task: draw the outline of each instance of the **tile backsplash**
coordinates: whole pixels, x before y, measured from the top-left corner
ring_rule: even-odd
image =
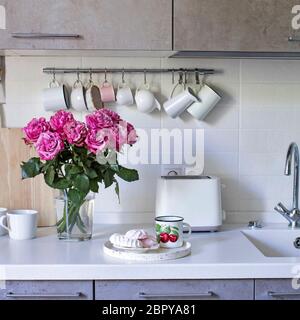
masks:
[[[6,102],[2,109],[3,124],[8,127],[22,127],[34,116],[51,116],[42,108],[42,89],[48,86],[51,76],[42,73],[42,67],[124,67],[147,68],[198,67],[213,68],[219,71],[206,79],[222,96],[222,100],[214,110],[210,113],[205,122],[200,122],[185,114],[182,118],[170,119],[164,112],[147,115],[138,112],[135,106],[130,107],[110,106],[138,128],[203,128],[205,135],[205,173],[221,176],[224,186],[222,193],[224,210],[228,212],[228,221],[248,221],[250,217],[262,217],[270,221],[283,221],[272,209],[279,200],[289,205],[292,197],[292,178],[283,175],[285,156],[289,142],[294,141],[300,144],[300,126],[298,125],[300,117],[300,61],[262,60],[190,59],[95,57],[6,57]],[[140,181],[129,184],[121,181],[121,205],[117,200],[113,189],[101,190],[96,201],[97,221],[114,222],[143,222],[151,220],[155,207],[155,191],[156,181],[162,170],[161,165],[138,165]],[[158,99],[162,102],[169,96],[172,87],[171,74],[149,74],[147,78]],[[143,75],[124,75],[133,89],[143,82]],[[75,75],[57,75],[57,79],[71,86],[75,80]],[[115,86],[120,80],[120,75],[109,75]],[[103,75],[94,75],[95,83],[103,82]],[[89,75],[83,76],[82,80],[87,81]],[[84,118],[83,114],[77,114],[77,118]],[[193,80],[192,74],[188,79],[191,84]]]

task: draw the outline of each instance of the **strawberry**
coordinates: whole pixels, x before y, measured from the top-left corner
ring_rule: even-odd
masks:
[[[178,240],[178,236],[174,234],[170,234],[169,236],[169,240],[172,242],[176,242]]]
[[[165,243],[169,241],[169,235],[166,233],[164,232],[160,234],[160,241],[163,243]]]

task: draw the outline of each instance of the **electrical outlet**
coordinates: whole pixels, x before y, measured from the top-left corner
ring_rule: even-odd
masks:
[[[163,176],[172,175],[183,175],[184,171],[182,167],[163,166],[161,171],[161,175]]]

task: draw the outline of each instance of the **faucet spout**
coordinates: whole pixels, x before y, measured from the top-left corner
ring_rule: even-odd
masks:
[[[294,176],[293,183],[293,210],[299,210],[299,158],[299,149],[296,143],[292,142],[290,145],[287,152],[285,167],[285,175],[289,176],[291,174],[292,158],[294,158],[294,168],[293,172]]]

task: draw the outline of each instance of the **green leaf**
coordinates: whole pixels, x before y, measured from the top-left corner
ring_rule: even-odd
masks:
[[[70,189],[72,190],[69,190],[68,195],[68,199],[73,203],[78,206],[81,205],[82,201],[83,201],[84,197],[79,190],[74,189]]]
[[[160,224],[156,223],[155,228],[156,232],[159,233],[160,233],[161,229],[161,228]]]
[[[76,176],[73,183],[75,188],[79,190],[81,192],[86,194],[87,193],[88,193],[90,186],[89,179],[87,175],[83,174],[80,174]]]
[[[75,165],[69,164],[67,164],[66,166],[65,164],[65,168],[66,176],[75,175],[76,175],[83,172],[83,169],[80,167]]]
[[[53,188],[62,190],[71,187],[72,184],[71,181],[70,181],[65,178],[57,178],[57,176],[54,180],[54,182],[52,184]]]
[[[174,229],[178,231],[180,229],[178,227],[174,226],[172,226],[171,229]]]
[[[97,172],[93,169],[85,167],[85,172],[87,176],[91,179],[97,178],[98,176]]]
[[[113,183],[114,181],[113,177],[114,173],[113,173],[109,170],[107,170],[104,172],[104,176],[103,174],[105,188],[106,188],[110,187]]]
[[[164,232],[170,234],[171,230],[170,226],[164,226],[161,228],[161,232]]]
[[[174,231],[171,227],[171,231],[170,234],[173,234],[177,236],[178,237],[179,237],[179,233],[175,230]]]
[[[120,205],[120,197],[119,188],[119,184],[116,180],[115,183],[115,191],[117,195],[119,203]]]
[[[48,186],[53,187],[53,184],[55,176],[55,171],[53,166],[49,166],[44,176],[44,179],[47,185],[50,185]]]
[[[129,169],[121,166],[119,166],[119,171],[115,173],[119,176],[119,177],[128,182],[130,182],[134,181],[139,180],[139,176],[137,170],[133,169]]]
[[[97,181],[97,179],[90,179],[90,188],[92,192],[98,193],[99,189],[98,179]]]
[[[21,167],[21,173],[22,179],[32,178],[40,174],[41,173],[41,169],[43,165],[39,158],[35,157],[30,159],[26,162],[22,162]]]
[[[119,165],[117,164],[112,164],[109,166],[111,170],[115,172],[119,172]]]

